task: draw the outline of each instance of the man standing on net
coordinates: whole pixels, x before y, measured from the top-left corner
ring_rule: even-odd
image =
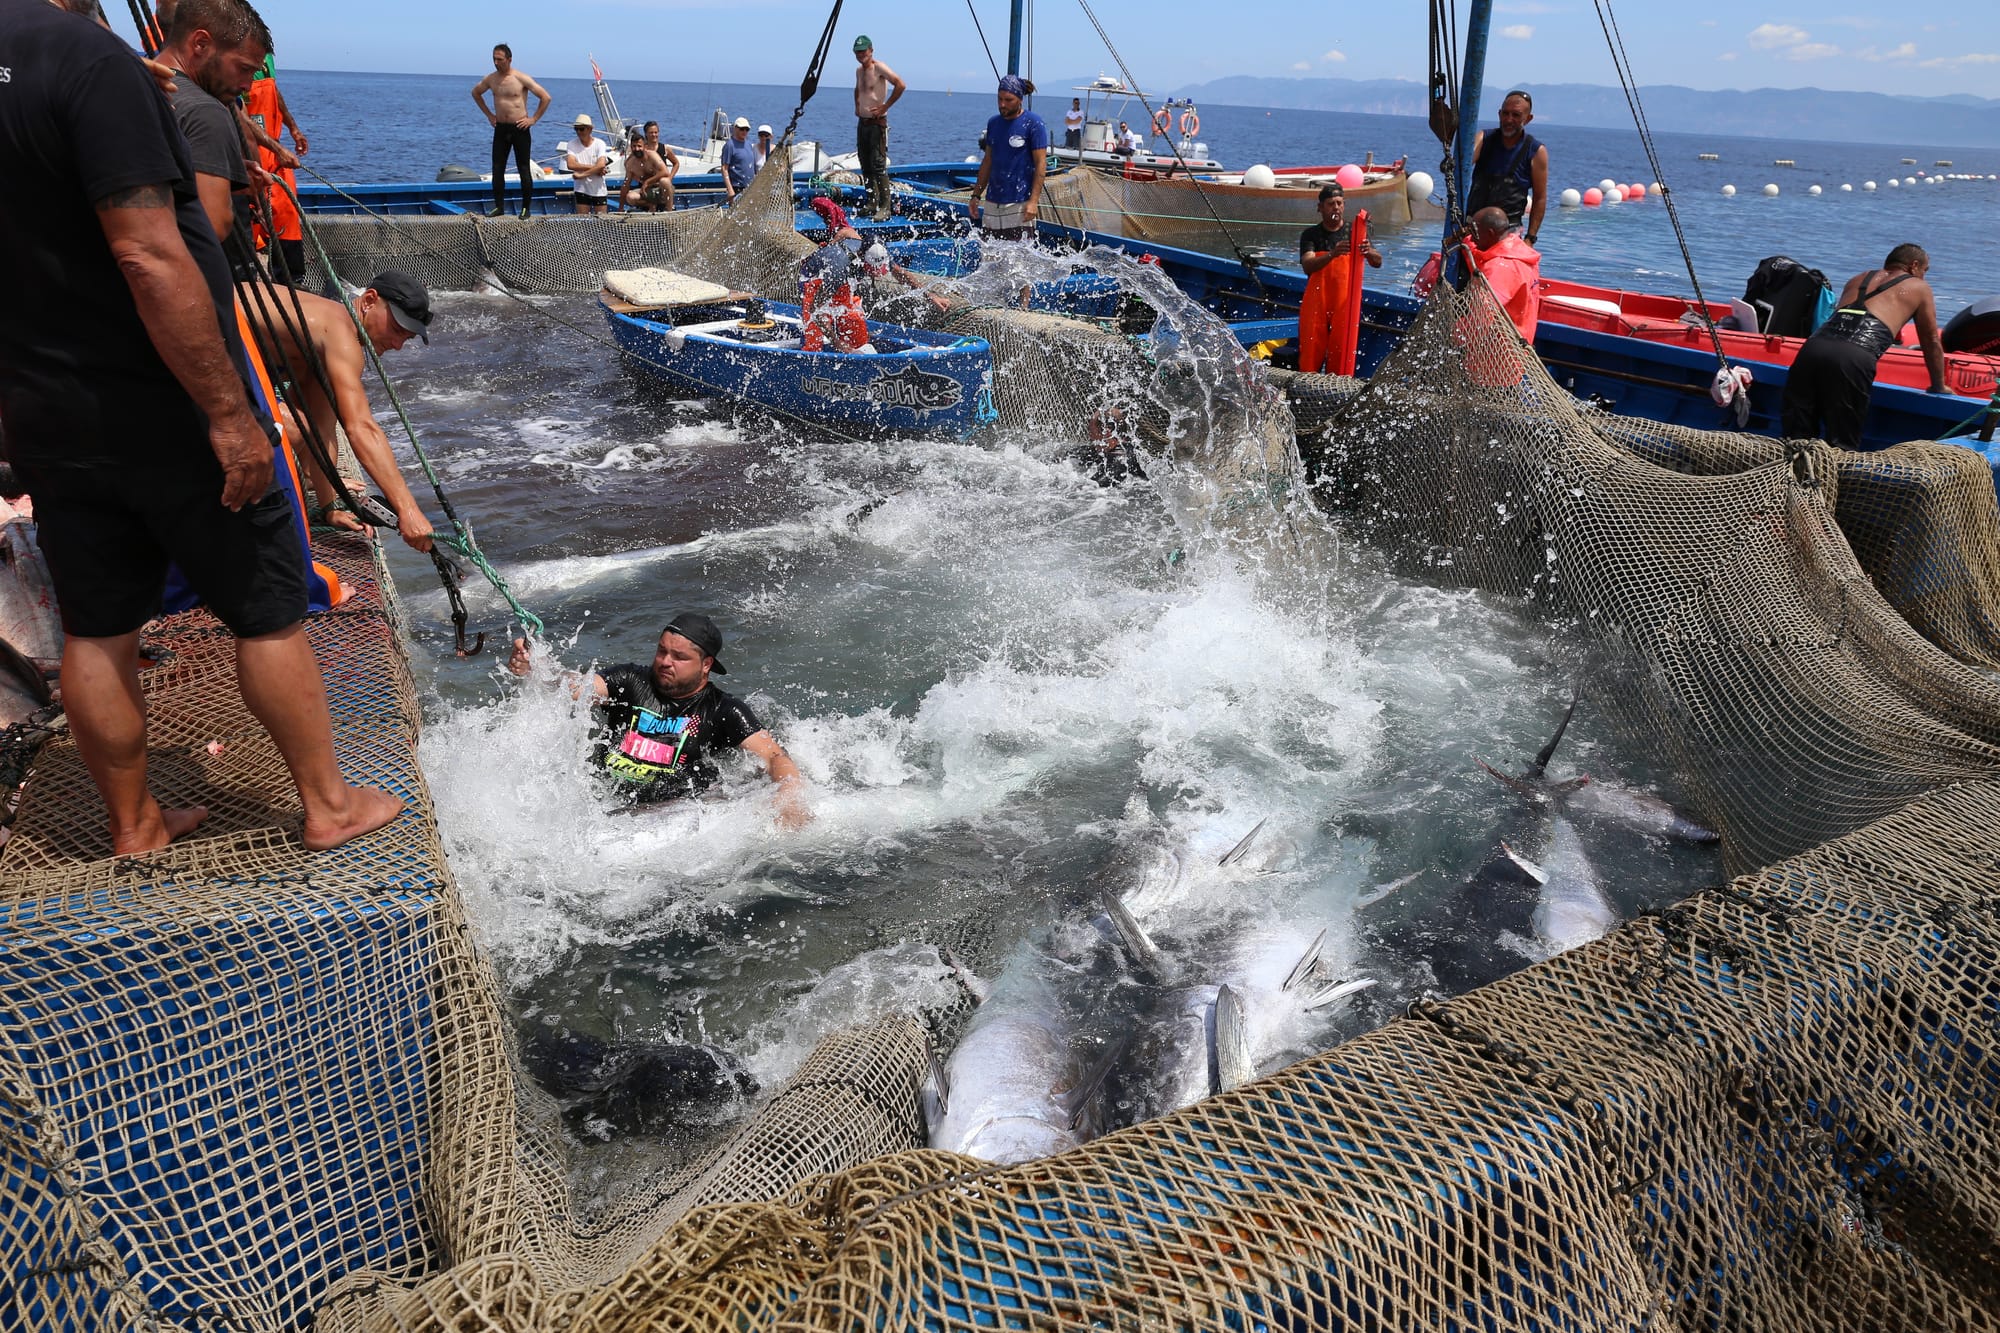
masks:
[[[115,855],[154,851],[200,824],[206,808],[162,809],[148,789],[146,719],[138,671],[139,631],[159,606],[170,560],[236,636],[238,684],[247,706],[271,734],[300,794],[307,848],[326,850],[391,822],[403,808],[393,795],[346,784],[336,760],[322,679],[302,626],[307,577],[288,497],[275,487],[271,426],[253,410],[244,351],[236,339],[229,268],[200,201],[186,144],[152,78],[112,32],[40,0],[0,0],[0,175],[38,186],[0,194],[0,411],[13,464],[34,495],[39,532],[68,636],[62,667],[63,702],[75,744],[105,803]],[[238,0],[230,24],[256,18]]]
[[[872,40],[864,34],[856,38],[853,48],[858,62],[854,98],[857,121],[857,151],[867,187],[868,206],[874,221],[887,221],[892,213],[893,197],[888,175],[888,111],[906,90],[905,80],[875,58]]]
[[[494,71],[474,86],[471,96],[493,127],[492,160],[493,205],[487,216],[498,217],[505,214],[505,167],[510,152],[516,165],[522,189],[520,218],[530,217],[533,188],[532,129],[551,104],[548,92],[531,77],[513,68],[511,47],[503,42],[492,49]],[[529,116],[526,99],[531,95],[537,99],[537,109]],[[484,99],[489,90],[494,95],[491,110]]]

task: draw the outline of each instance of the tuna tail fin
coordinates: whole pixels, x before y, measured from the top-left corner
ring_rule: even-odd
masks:
[[[1547,871],[1533,861],[1519,853],[1503,841],[1499,846],[1500,858],[1510,865],[1538,887],[1546,885],[1549,878]]]
[[[1162,971],[1162,960],[1157,948],[1118,896],[1107,886],[1101,890],[1101,897],[1108,917],[1134,968],[1157,980]]]
[[[1478,765],[1499,782],[1518,795],[1530,799],[1540,799],[1543,795],[1541,788],[1533,781],[1527,778],[1516,777],[1495,768],[1483,760],[1475,760]]]
[[[1296,988],[1300,983],[1320,969],[1322,951],[1327,931],[1322,928],[1295,964],[1281,986],[1281,991],[1289,992]]]
[[[933,1114],[928,1118],[934,1126],[948,1112],[950,1096],[950,1081],[947,1069],[939,1054],[935,1043],[926,1036],[926,1054],[931,1082],[934,1086]]]
[[[1268,820],[1267,816],[1260,820],[1226,853],[1218,861],[1218,866],[1228,866],[1242,860]]]
[[[1546,768],[1563,737],[1580,700],[1580,690],[1573,688],[1571,700],[1555,732],[1545,746],[1539,751],[1529,772],[1535,778],[1539,779],[1544,775]]]
[[[1111,1071],[1124,1057],[1131,1040],[1130,1033],[1108,1044],[1097,1060],[1074,1086],[1058,1094],[1058,1101],[1068,1118],[1068,1127],[1074,1131],[1084,1132],[1090,1125],[1090,1113]]]
[[[1233,987],[1223,983],[1218,989],[1214,1005],[1211,1032],[1211,1094],[1225,1092],[1254,1078],[1243,1000]]]
[[[1325,987],[1305,1002],[1304,1009],[1309,1013],[1327,1008],[1348,996],[1373,987],[1377,984],[1377,979],[1369,977],[1355,979]]]

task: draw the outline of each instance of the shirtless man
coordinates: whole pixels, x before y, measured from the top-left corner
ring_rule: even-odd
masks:
[[[336,421],[345,431],[358,461],[395,510],[399,532],[407,544],[422,553],[431,550],[433,528],[406,485],[387,439],[376,419],[361,378],[367,360],[352,318],[341,303],[299,291],[296,297],[303,309],[306,333],[325,367],[334,397],[330,403],[293,335],[289,293],[279,315],[253,302],[248,311],[266,361],[274,371],[286,366],[296,382],[286,390],[290,406],[308,419],[317,437],[332,449]],[[413,335],[427,340],[431,314],[427,289],[407,275],[390,269],[378,275],[354,303],[378,355],[400,349]],[[358,532],[364,522],[330,500],[337,494],[309,448],[296,450],[329,525]]]
[[[1899,330],[1913,318],[1928,369],[1930,393],[1945,393],[1945,364],[1932,291],[1925,279],[1931,263],[1925,250],[1911,242],[1892,249],[1881,268],[1854,276],[1844,287],[1835,313],[1807,340],[1787,374],[1782,411],[1782,430],[1786,439],[1822,438],[1839,449],[1859,448],[1879,357],[1895,342]]]
[[[497,218],[505,213],[505,163],[511,150],[521,182],[522,194],[521,218],[528,218],[531,212],[532,180],[531,130],[550,106],[549,93],[531,77],[513,68],[511,47],[503,43],[492,48],[493,72],[481,80],[471,91],[471,96],[494,129],[492,151],[493,206],[486,215]],[[527,113],[526,98],[532,94],[539,102],[532,116]],[[484,99],[489,90],[494,95],[491,110]]]
[[[905,80],[875,58],[872,40],[864,35],[856,38],[853,49],[858,61],[854,99],[857,122],[857,149],[868,192],[868,202],[873,220],[886,221],[891,215],[893,199],[888,174],[888,111],[906,90]]]
[[[671,211],[675,208],[673,174],[679,167],[679,158],[663,143],[657,151],[641,133],[635,132],[630,140],[625,161],[625,175],[620,194],[621,209],[632,211],[636,194],[638,210],[648,212]],[[671,165],[665,158],[672,158]]]

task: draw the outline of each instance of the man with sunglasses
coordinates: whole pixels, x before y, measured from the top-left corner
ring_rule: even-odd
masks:
[[[741,749],[757,757],[776,786],[781,828],[801,828],[811,817],[803,799],[804,779],[797,767],[743,700],[711,684],[711,675],[728,674],[720,658],[724,642],[718,626],[704,613],[681,611],[662,629],[651,665],[629,664],[566,677],[575,694],[588,688],[604,724],[592,763],[623,789],[634,804],[650,805],[703,791],[720,778],[711,754],[718,749]],[[508,667],[517,677],[530,674],[533,662],[526,639],[515,639]]]

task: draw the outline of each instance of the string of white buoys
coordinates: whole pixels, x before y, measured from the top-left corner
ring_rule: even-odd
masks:
[[[1641,200],[1661,192],[1661,186],[1656,182],[1649,187],[1643,184],[1621,184],[1607,177],[1594,186],[1583,189],[1565,188],[1560,192],[1559,203],[1562,208],[1593,208]],[[1925,184],[1934,186],[1944,181],[2000,182],[2000,174],[1960,173],[1928,173],[1922,170],[1904,178],[1889,177],[1880,187],[1876,180],[1864,180],[1858,189],[1865,193],[1875,193],[1880,188],[1897,189]],[[1759,192],[1763,197],[1778,197],[1782,192],[1777,183],[1765,183]],[[1807,187],[1805,194],[1810,197],[1821,197],[1830,187],[1816,183]],[[1739,192],[1735,184],[1723,184],[1719,192],[1725,198],[1734,198]],[[1851,183],[1841,183],[1837,189],[1843,194],[1855,193],[1857,187]]]

